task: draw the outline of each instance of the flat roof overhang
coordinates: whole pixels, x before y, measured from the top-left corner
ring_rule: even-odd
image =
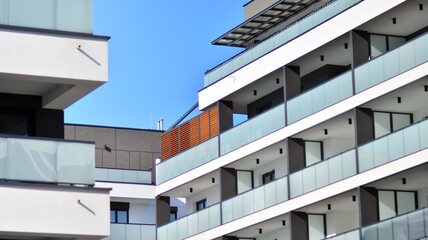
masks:
[[[269,30],[305,9],[315,3],[321,0],[280,0],[269,7],[234,28],[213,41],[212,44],[217,45],[240,47],[246,47],[245,44],[254,39],[261,34]]]

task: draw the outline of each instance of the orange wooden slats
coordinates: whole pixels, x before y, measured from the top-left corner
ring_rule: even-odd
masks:
[[[170,155],[171,157],[179,153],[179,129],[177,128],[175,128],[170,131]]]
[[[209,111],[206,111],[200,115],[200,141],[201,143],[205,141],[210,138],[209,121]]]
[[[215,107],[209,110],[210,126],[210,137],[213,137],[218,135],[219,131],[219,124],[218,111],[218,107]]]
[[[168,131],[161,136],[161,160],[164,160],[170,157],[170,136]]]
[[[187,150],[190,146],[190,133],[189,129],[190,125],[189,122],[186,122],[179,126],[179,132],[180,146],[179,148],[180,152]]]
[[[190,147],[191,147],[195,146],[199,144],[199,117],[194,117],[196,118],[192,118],[189,122],[190,126]]]

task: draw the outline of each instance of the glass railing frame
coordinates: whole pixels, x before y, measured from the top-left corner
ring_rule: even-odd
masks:
[[[310,17],[316,13],[320,11],[339,0],[332,0],[317,8],[286,26],[272,35],[268,37],[262,41],[254,45],[249,48],[244,50],[218,65],[212,68],[205,73],[205,76],[207,76],[211,73],[219,69],[228,64],[234,60],[240,57],[256,48],[265,42],[272,39],[283,32],[304,20]],[[347,8],[341,11],[321,22],[301,33],[286,41],[282,44],[262,54],[256,58],[243,65],[222,77],[218,78],[218,79],[207,84],[204,83],[204,89],[217,82],[228,75],[233,73],[262,57],[272,52],[297,38],[310,31],[316,28],[320,25],[332,19],[338,15],[360,3],[365,0],[356,0],[358,1]]]
[[[157,227],[156,229],[156,224],[149,224],[131,223],[110,223],[110,226],[115,225],[122,226],[124,226],[126,229],[126,226],[140,226],[141,229],[144,226],[149,227],[153,227],[154,235],[155,238],[153,239],[156,239],[156,234]],[[106,237],[102,238],[102,240],[106,240],[111,238],[111,232],[112,228],[110,227],[110,235]],[[127,236],[123,236],[121,237],[126,237],[127,239]],[[144,238],[140,239],[142,240],[146,239]],[[132,240],[134,240],[133,238]]]
[[[425,32],[416,37],[410,39],[404,43],[397,47],[393,49],[383,53],[371,59],[356,65],[352,68],[353,74],[354,95],[356,95],[363,92],[368,90],[393,78],[400,75],[405,73],[421,65],[426,63],[427,61],[424,62],[416,65],[409,69],[399,73],[381,81],[381,82],[377,83],[366,88],[360,91],[357,91],[356,74],[356,70],[361,67],[373,61],[375,61],[384,57],[395,52],[399,51],[399,49],[406,45],[414,43],[417,40],[428,35],[428,31],[425,31]]]
[[[218,202],[213,204],[212,204],[203,209],[202,210],[191,213],[176,219],[172,221],[162,225],[156,225],[156,235],[158,238],[158,232],[159,228],[162,228],[167,226],[170,224],[178,222],[180,220],[184,220],[182,219],[187,218],[190,216],[198,214],[203,211],[210,211],[208,210],[212,207],[218,206],[219,208],[219,225],[215,227],[221,226],[223,224],[222,217],[222,202]],[[209,228],[205,230],[192,235],[189,235],[185,238],[188,238],[202,233],[210,230],[214,228]],[[199,223],[199,218],[198,221]]]
[[[284,101],[257,115],[245,121],[240,123],[225,131],[220,133],[218,136],[219,136],[219,156],[223,156],[227,154],[245,146],[260,139],[273,133],[287,126],[286,111],[286,102]],[[284,116],[284,121],[283,126],[273,131],[254,140],[242,145],[239,147],[222,154],[222,150],[221,147],[222,143],[221,139],[222,135],[226,134],[231,131],[235,130],[240,127],[246,124],[249,124],[249,122],[255,120],[267,115],[264,115],[270,113],[275,110],[280,109],[281,105],[282,106],[284,113],[283,118]]]
[[[405,154],[397,158],[393,159],[390,160],[382,164],[373,167],[363,171],[361,171],[359,164],[360,163],[359,154],[358,152],[359,148],[373,143],[377,141],[378,140],[386,138],[396,133],[404,131],[404,130],[415,126],[423,122],[428,122],[428,118],[415,122],[412,123],[412,124],[402,128],[396,131],[391,132],[378,138],[374,139],[371,141],[363,144],[356,147],[358,164],[357,166],[358,172],[358,174],[366,172],[371,170],[385,165],[395,161],[402,158],[406,157],[421,151],[428,149],[428,147],[420,149],[414,152],[407,154]]]
[[[73,144],[83,144],[92,145],[94,150],[93,162],[90,164],[94,167],[92,169],[94,179],[93,183],[80,183],[68,181],[64,182],[65,181],[42,181],[36,180],[22,179],[8,178],[3,180],[7,181],[16,182],[30,183],[47,184],[57,184],[62,185],[60,184],[73,185],[81,185],[91,187],[95,186],[95,145],[96,145],[94,141],[78,140],[74,140],[59,138],[44,137],[36,136],[28,136],[8,134],[0,134],[0,138],[9,139],[14,139],[25,140],[45,142],[66,143]],[[57,169],[55,169],[55,172],[60,171]],[[57,161],[58,159],[54,160]]]
[[[221,156],[220,153],[220,135],[216,135],[216,136],[210,138],[203,142],[188,149],[187,150],[180,153],[159,163],[154,165],[155,169],[162,164],[163,164],[172,159],[193,149],[195,149],[203,144],[216,138],[218,147],[217,150],[217,157],[200,165],[193,168],[189,169],[184,172],[180,173],[180,174],[168,179],[161,181],[158,180],[158,173],[157,168],[156,170],[156,174],[155,178],[156,182],[157,185],[162,184],[188,172],[205,165],[213,161],[219,157]]]
[[[254,188],[248,190],[244,192],[238,194],[226,200],[220,202],[221,208],[221,220],[222,224],[231,223],[229,222],[235,221],[249,215],[257,213],[263,211],[268,208],[273,207],[277,205],[281,204],[290,200],[289,180],[289,176],[288,174],[284,176],[282,176],[267,184],[263,184]],[[287,185],[287,189],[288,187],[286,194],[287,199],[284,201],[276,203],[272,205],[253,212],[249,214],[245,215],[242,216],[235,219],[229,220],[231,221],[225,222],[223,220],[223,204],[228,201],[232,201],[235,198],[241,196],[250,192],[255,191],[269,184],[273,184],[279,181],[284,179],[286,179]]]
[[[96,175],[96,173],[97,169],[106,170],[111,170],[135,172],[139,172],[150,173],[150,183],[128,182],[130,181],[121,181],[105,180],[101,180],[97,179],[97,176],[95,176],[95,181],[99,182],[103,182],[120,183],[129,184],[148,185],[153,185],[152,182],[153,182],[152,175],[152,171],[148,170],[129,169],[125,168],[115,168],[99,167],[95,167],[95,175]]]

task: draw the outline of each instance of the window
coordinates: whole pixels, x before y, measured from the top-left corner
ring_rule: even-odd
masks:
[[[383,190],[379,190],[378,192],[379,220],[383,220],[392,217],[417,209],[417,199],[416,192],[408,191],[401,191]]]
[[[413,118],[412,114],[404,113],[400,113],[378,112],[374,112],[374,122],[375,138],[377,138],[381,137],[390,133],[401,129],[412,124],[413,120]]]
[[[314,164],[323,160],[323,145],[321,141],[305,141],[305,158],[306,166],[309,166]]]
[[[129,212],[129,203],[123,202],[111,202],[110,205],[110,222],[113,223],[129,223],[128,210]]]
[[[269,172],[262,175],[262,181],[263,185],[271,182],[275,180],[275,170],[273,170]]]
[[[383,35],[371,34],[370,37],[370,42],[371,48],[370,46],[371,57],[376,57],[386,52],[394,49],[402,45],[407,41],[404,37],[389,36]]]
[[[308,224],[309,238],[310,240],[315,239],[324,239],[326,235],[326,216],[323,214],[308,214]]]
[[[176,220],[177,220],[177,211],[178,211],[177,207],[170,207],[170,222],[172,222]]]
[[[206,208],[206,199],[202,199],[204,200],[201,200],[197,202],[196,203],[196,211],[198,211],[202,210]]]

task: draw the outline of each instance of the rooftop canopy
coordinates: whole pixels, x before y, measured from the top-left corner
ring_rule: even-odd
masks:
[[[249,41],[254,39],[261,34],[283,22],[306,8],[310,5],[321,0],[280,0],[269,7],[249,19],[221,36],[211,43],[215,45],[220,45],[240,47],[246,47],[245,44]]]

